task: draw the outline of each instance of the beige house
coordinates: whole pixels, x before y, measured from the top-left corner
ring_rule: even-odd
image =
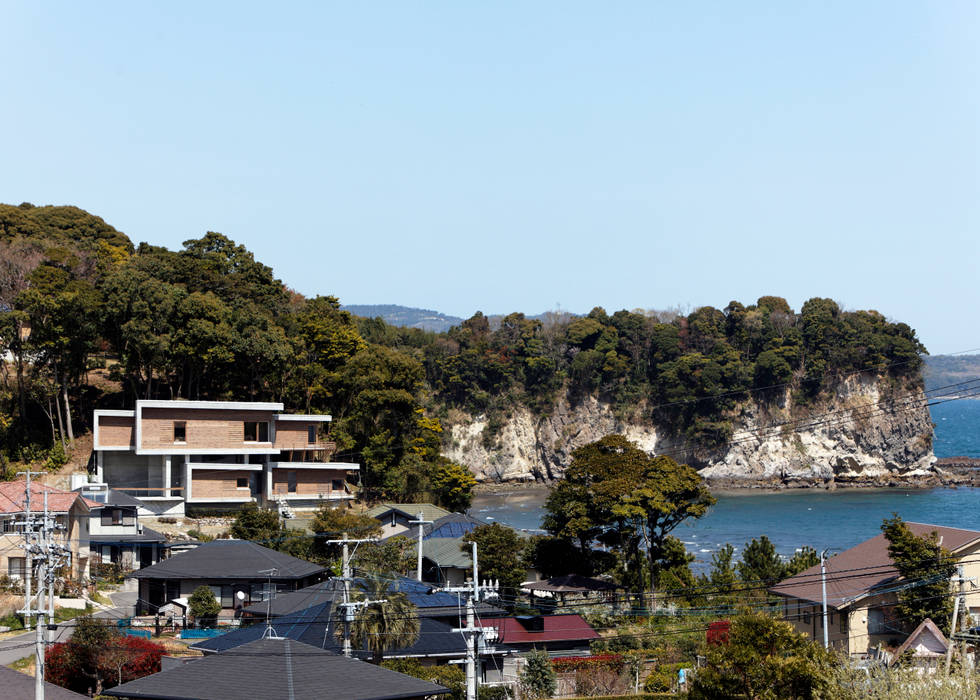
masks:
[[[828,614],[828,637],[831,645],[851,655],[860,656],[880,644],[886,647],[898,647],[907,637],[907,628],[896,614],[897,591],[904,585],[888,554],[888,542],[882,533],[827,560],[826,565],[826,598]],[[823,599],[821,570],[818,564],[772,587],[768,590],[783,599],[783,618],[818,642],[823,640],[822,603]],[[963,565],[966,577],[980,581],[980,532],[927,524],[907,522],[907,526],[918,536],[927,536],[934,531],[946,549]],[[967,609],[975,621],[980,616],[980,589],[968,589],[965,599]]]
[[[324,437],[331,416],[285,414],[281,403],[254,402],[138,400],[134,410],[96,410],[93,415],[96,480],[139,499],[144,514],[181,514],[186,505],[234,508],[248,502],[283,505],[293,508],[314,508],[324,502],[342,502],[353,498],[346,484],[347,475],[359,469],[358,464],[329,461],[337,445]]]
[[[42,512],[46,493],[49,514],[53,515],[58,528],[53,535],[53,541],[69,548],[70,554],[69,570],[72,578],[78,579],[89,576],[89,561],[90,543],[89,522],[91,510],[102,508],[100,504],[86,499],[78,493],[54,488],[32,480],[30,510],[36,514]],[[0,482],[0,575],[6,575],[14,580],[23,581],[28,571],[21,524],[27,511],[26,481]]]

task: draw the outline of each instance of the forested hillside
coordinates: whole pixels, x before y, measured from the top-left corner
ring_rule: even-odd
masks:
[[[72,207],[0,207],[0,303],[0,338],[11,361],[4,366],[0,413],[5,462],[34,458],[70,439],[89,420],[92,406],[130,406],[136,398],[283,400],[290,410],[333,413],[333,434],[343,454],[364,464],[364,482],[397,499],[430,487],[434,472],[446,466],[439,453],[443,421],[456,409],[490,416],[484,441],[494,443],[494,429],[514,405],[524,405],[545,416],[561,397],[573,402],[595,395],[634,421],[648,422],[709,447],[724,443],[732,430],[732,410],[754,389],[762,399],[789,383],[799,406],[814,400],[840,375],[862,370],[919,386],[922,348],[911,329],[871,311],[844,312],[830,299],[811,298],[797,314],[781,297],[765,297],[748,306],[733,301],[720,310],[706,306],[689,314],[592,310],[586,317],[552,316],[533,321],[518,313],[504,317],[496,330],[480,312],[443,334],[390,326],[381,320],[353,317],[331,295],[306,298],[290,290],[244,247],[213,231],[175,251],[144,243],[134,248],[127,237],[98,218]],[[94,376],[106,379],[94,388]]]

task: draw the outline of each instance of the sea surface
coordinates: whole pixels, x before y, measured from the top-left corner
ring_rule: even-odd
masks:
[[[711,554],[728,542],[739,551],[753,538],[764,534],[772,540],[780,554],[788,557],[803,545],[840,552],[878,533],[882,520],[897,512],[904,520],[980,530],[980,488],[937,488],[925,490],[878,489],[800,490],[773,492],[737,491],[716,493],[719,502],[701,519],[681,526],[674,532],[696,558],[695,569],[702,569],[710,563]],[[934,448],[937,457],[960,456],[980,458],[980,400],[959,400],[935,405],[930,409],[936,426]],[[501,493],[477,495],[470,510],[471,515],[487,522],[497,521],[519,529],[534,531],[540,528],[548,491],[546,487],[532,487]]]

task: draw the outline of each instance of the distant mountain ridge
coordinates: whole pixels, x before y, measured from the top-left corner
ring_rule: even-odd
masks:
[[[360,317],[373,318],[380,317],[387,323],[395,326],[417,328],[424,330],[436,332],[444,332],[461,323],[464,319],[448,315],[432,310],[409,307],[392,304],[370,305],[358,305],[342,305],[341,309]]]
[[[448,315],[432,310],[391,304],[369,305],[345,304],[340,308],[360,317],[371,318],[381,317],[388,325],[415,328],[435,332],[444,332],[461,323],[466,319]],[[578,317],[581,315],[562,311],[525,316],[529,319],[543,321],[545,325],[559,319],[565,320]],[[486,315],[491,329],[496,330],[505,316],[501,314]]]
[[[944,387],[949,387],[948,393],[953,394],[959,393],[956,387],[951,385],[980,378],[980,355],[946,355],[924,356],[923,374],[926,390],[931,391]]]

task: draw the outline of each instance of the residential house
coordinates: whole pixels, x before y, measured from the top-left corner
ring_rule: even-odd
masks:
[[[366,512],[382,524],[382,540],[398,535],[417,540],[419,525],[410,521],[421,519],[428,522],[422,525],[423,580],[441,585],[460,585],[472,578],[472,557],[470,549],[462,539],[466,534],[476,528],[486,524],[465,514],[452,513],[432,504],[404,504],[384,503],[370,509]],[[536,571],[528,570],[528,578],[536,579]]]
[[[425,521],[435,521],[452,513],[436,505],[425,503],[399,504],[394,503],[381,503],[367,510],[366,514],[380,522],[382,527],[382,540],[396,535],[413,536],[417,533],[410,521],[417,520],[419,516]]]
[[[254,623],[223,635],[194,643],[190,648],[207,654],[224,652],[261,638],[266,632],[266,617],[271,614],[269,624],[275,634],[338,653],[342,647],[336,631],[337,607],[343,596],[341,582],[332,579],[307,588],[279,596],[268,603],[254,604],[243,609],[243,624]],[[460,626],[460,619],[465,613],[459,596],[443,592],[432,592],[429,586],[406,577],[395,577],[392,582],[392,591],[403,593],[416,608],[420,624],[420,633],[416,642],[406,648],[387,650],[384,658],[413,658],[425,665],[451,663],[466,658],[466,644],[462,635],[452,630]],[[501,658],[514,652],[504,645],[492,644],[481,648],[481,671],[492,679],[493,670],[502,666]],[[477,606],[477,614],[488,619],[503,615],[505,611],[481,601]],[[365,648],[353,650],[355,657],[370,659],[373,655]]]
[[[172,601],[188,597],[201,585],[209,586],[224,610],[224,616],[231,616],[236,606],[267,600],[271,589],[273,593],[292,591],[309,586],[323,579],[327,570],[323,567],[248,541],[221,539],[206,543],[153,565],[139,570],[131,575],[138,581],[139,599],[137,603],[138,614],[151,614]]]
[[[895,611],[898,590],[909,584],[903,581],[888,554],[888,542],[882,533],[826,560],[826,574],[823,578],[818,564],[770,588],[770,592],[783,599],[783,618],[815,640],[823,640],[823,581],[825,577],[828,618],[828,638],[831,645],[850,655],[863,655],[871,648],[880,645],[896,647],[906,638],[907,628]],[[907,526],[918,536],[927,536],[935,531],[942,544],[964,567],[966,577],[980,580],[980,532],[927,524],[908,522]],[[980,615],[980,589],[973,589],[966,594],[966,607],[974,618]]]
[[[936,672],[945,659],[950,643],[944,634],[930,618],[926,618],[892,654],[891,665],[908,662],[921,674]]]
[[[277,504],[290,509],[310,509],[326,503],[341,503],[353,498],[345,479],[360,468],[354,463],[329,461],[337,445],[325,438],[325,427],[332,417],[324,415],[294,415],[283,413],[283,403],[214,401],[138,400],[134,410],[95,410],[94,415],[94,453],[96,480],[138,498],[146,514],[183,514],[186,505],[212,508],[236,508],[244,503]]]
[[[101,506],[91,510],[89,522],[90,559],[92,563],[110,563],[119,565],[124,572],[153,565],[164,558],[168,540],[163,534],[144,526],[139,520],[140,502],[132,496],[109,488],[106,484],[87,483],[74,489],[90,501],[97,503]]]
[[[184,700],[239,700],[243,698],[260,698],[267,700],[328,697],[334,700],[420,700],[449,693],[445,687],[287,638],[261,638],[224,653],[209,655],[121,685],[102,693],[109,696],[135,699]]]
[[[48,511],[53,517],[58,528],[52,537],[54,541],[70,549],[69,571],[72,578],[85,578],[89,573],[90,540],[89,527],[91,510],[102,507],[98,503],[88,500],[78,493],[55,488],[36,481],[31,481],[30,511],[36,514],[43,511],[46,493]],[[21,526],[17,524],[24,520],[28,504],[25,480],[0,482],[0,574],[5,574],[14,579],[23,580],[26,575],[26,555],[22,546],[24,542]]]
[[[518,651],[529,651],[533,649],[544,649],[550,653],[558,651],[589,653],[591,641],[601,637],[580,614],[560,614],[505,617],[493,619],[481,619],[476,623],[488,630],[487,641],[502,644]]]

